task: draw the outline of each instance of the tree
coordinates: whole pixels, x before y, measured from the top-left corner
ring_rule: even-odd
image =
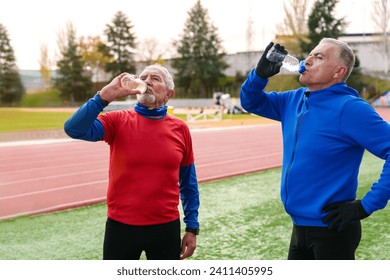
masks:
[[[66,31],[60,34],[58,38],[58,42],[61,53],[61,58],[57,61],[58,72],[58,76],[55,80],[55,85],[60,91],[61,98],[67,101],[75,102],[82,102],[92,95],[90,91],[92,86],[91,78],[85,73],[85,63],[82,59],[79,46],[76,37],[76,31],[72,24],[68,23],[66,27]]]
[[[145,61],[149,64],[158,63],[162,65],[164,61],[163,57],[168,53],[168,50],[162,47],[158,40],[155,38],[147,38],[143,39],[138,48],[138,56],[141,61]]]
[[[301,40],[301,47],[304,53],[308,53],[319,43],[322,38],[327,37],[336,38],[340,37],[342,33],[345,26],[345,22],[344,18],[336,19],[333,14],[336,6],[339,0],[317,0],[308,19],[308,42]]]
[[[12,47],[10,41],[6,27],[0,24],[0,105],[13,105],[16,103],[21,101],[22,97],[25,93],[25,89],[23,85],[18,71],[16,66],[14,52]]]
[[[101,46],[100,49],[111,62],[105,63],[105,70],[110,73],[112,73],[113,77],[118,75],[123,72],[135,73],[136,70],[134,56],[136,45],[136,37],[132,30],[133,26],[128,18],[125,14],[119,11],[115,15],[113,21],[112,19],[112,24],[107,24],[104,33],[107,37],[107,41],[106,44]]]
[[[49,57],[47,44],[41,44],[40,49],[40,61],[39,59],[41,78],[45,88],[47,89],[49,86],[51,81],[52,73],[52,62]]]
[[[206,97],[206,92],[216,86],[218,86],[218,79],[224,76],[222,71],[228,67],[224,59],[225,54],[222,48],[221,41],[217,33],[217,28],[211,24],[208,15],[208,11],[201,6],[200,0],[198,0],[195,5],[188,13],[188,19],[186,20],[183,32],[179,40],[174,41],[174,45],[177,49],[179,57],[172,60],[172,67],[176,69],[175,79],[178,85],[184,87],[189,94],[189,89],[193,90],[196,97]]]
[[[387,0],[373,0],[372,6],[373,10],[372,9],[371,17],[375,25],[380,31],[380,36],[379,49],[381,53],[383,53],[384,72],[387,73],[389,69],[389,65],[390,45],[388,33],[389,24],[390,16],[390,8]]]
[[[93,73],[95,82],[100,82],[100,75],[99,77],[100,70],[103,70],[105,64],[110,62],[110,57],[103,54],[108,52],[102,52],[103,47],[104,44],[99,36],[94,37],[90,36],[88,37],[80,37],[80,48],[82,59],[86,64],[86,67],[90,69],[91,73]]]
[[[277,25],[277,38],[278,42],[284,46],[289,52],[293,54],[298,55],[302,54],[301,46],[300,42],[308,42],[307,36],[308,34],[307,18],[306,14],[308,9],[308,4],[309,0],[288,0],[283,3],[284,11],[285,15],[283,23]]]

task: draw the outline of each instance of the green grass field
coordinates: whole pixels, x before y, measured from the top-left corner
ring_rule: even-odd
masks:
[[[73,111],[57,109],[59,111],[54,111],[41,109],[15,108],[0,108],[0,119],[5,121],[0,122],[0,132],[13,132],[17,131],[40,130],[59,129],[63,129],[64,122],[73,114]],[[258,118],[260,117],[249,114],[236,114],[232,115],[228,114],[224,114],[222,120],[241,120]],[[175,114],[176,117],[186,120],[187,114]]]
[[[62,111],[50,111],[30,110],[19,108],[0,108],[0,119],[5,120],[0,122],[0,132],[7,132],[22,131],[35,130],[62,129],[65,121],[72,115],[72,112]]]
[[[279,194],[280,168],[268,171],[252,174],[206,183],[200,185],[201,201],[200,215],[201,233],[198,238],[198,247],[192,259],[219,260],[254,260],[258,259],[277,260],[286,259],[291,229],[291,220],[284,211],[280,201]],[[29,260],[78,260],[101,259],[106,209],[105,203],[82,208],[50,214],[31,217],[26,217],[0,222],[0,260],[14,260],[18,259]],[[389,210],[384,209],[375,213],[370,217],[362,221],[363,227],[363,237],[357,253],[357,259],[386,260],[390,259],[390,240],[389,236],[390,226],[388,222]],[[378,177],[384,162],[367,153],[364,158],[360,174],[360,180],[359,197],[366,193],[371,185]]]

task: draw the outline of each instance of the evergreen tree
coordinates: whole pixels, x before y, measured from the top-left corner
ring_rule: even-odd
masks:
[[[177,84],[185,88],[186,92],[192,91],[192,96],[199,97],[207,97],[207,91],[218,85],[218,79],[224,76],[222,71],[228,67],[224,59],[225,52],[222,50],[221,41],[217,33],[217,28],[211,24],[208,15],[208,11],[201,6],[200,0],[198,0],[194,7],[188,12],[188,19],[186,20],[184,29],[180,39],[174,42],[176,48],[179,55],[180,56],[172,61],[172,67],[176,69],[175,79]]]
[[[60,46],[62,58],[57,62],[58,72],[57,70],[58,76],[55,80],[55,86],[59,89],[61,98],[71,102],[83,102],[92,96],[91,90],[92,84],[90,77],[85,74],[85,63],[82,59],[79,46],[76,37],[76,29],[70,24],[67,25],[66,42],[61,42],[61,46]]]
[[[113,77],[118,75],[123,72],[135,73],[136,69],[135,64],[134,54],[136,46],[136,39],[135,34],[131,31],[133,26],[127,16],[119,10],[115,15],[111,25],[107,23],[104,33],[107,37],[107,41],[106,45],[101,45],[99,49],[106,57],[110,58],[110,62],[105,64],[105,70],[110,73],[112,73]]]
[[[23,85],[18,71],[15,63],[15,59],[14,52],[9,39],[8,33],[5,27],[0,23],[0,105],[13,105],[21,101],[22,96],[25,94],[25,89]]]
[[[309,15],[308,24],[309,33],[308,36],[308,42],[301,40],[301,48],[305,53],[309,53],[319,43],[322,38],[328,37],[337,39],[342,33],[345,26],[345,22],[344,18],[336,19],[333,14],[336,6],[339,0],[317,0],[314,5],[311,14]]]

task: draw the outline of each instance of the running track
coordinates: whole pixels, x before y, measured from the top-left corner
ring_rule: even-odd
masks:
[[[31,215],[56,211],[97,203],[105,201],[108,171],[108,145],[103,142],[91,143],[66,139],[50,143],[44,142],[24,144],[0,145],[0,220],[8,219],[26,215]],[[192,130],[193,141],[198,180],[202,182],[268,169],[280,166],[282,151],[280,125],[276,123],[255,126]],[[376,109],[387,121],[390,121],[390,109]]]
[[[67,139],[52,143],[40,142],[33,145],[0,145],[0,220],[67,209],[105,201],[108,172],[108,161],[109,149],[107,144],[103,142],[92,143]],[[204,129],[192,130],[192,134],[198,180],[202,182],[276,167],[280,165],[281,157],[281,141],[279,124],[262,125],[230,128]]]

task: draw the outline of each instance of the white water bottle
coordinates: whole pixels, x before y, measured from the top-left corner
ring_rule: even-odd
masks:
[[[304,61],[300,61],[296,58],[288,54],[278,51],[274,46],[267,52],[266,57],[270,62],[277,63],[282,63],[282,67],[287,70],[291,72],[294,72],[302,74],[305,70],[305,68]]]
[[[136,89],[140,91],[141,93],[142,94],[146,92],[147,88],[147,87],[146,83],[142,80],[138,78],[134,75],[130,74],[127,74],[123,76],[121,80],[121,86],[130,89]]]

